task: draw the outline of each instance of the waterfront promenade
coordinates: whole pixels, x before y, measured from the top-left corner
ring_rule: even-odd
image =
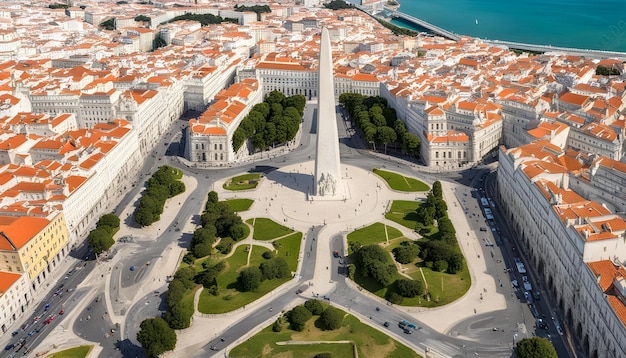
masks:
[[[495,46],[505,46],[510,48],[536,52],[563,53],[570,55],[581,56],[592,58],[614,58],[626,61],[626,53],[622,52],[583,49],[582,49],[533,44],[496,40],[489,40],[483,39],[484,42]],[[398,18],[403,19],[428,30],[437,35],[439,35],[458,42],[462,36],[444,29],[425,21],[396,10],[386,9],[384,12],[386,18]],[[376,16],[371,14],[369,15]]]

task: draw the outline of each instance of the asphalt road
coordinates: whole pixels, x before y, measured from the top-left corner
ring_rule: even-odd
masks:
[[[158,316],[163,310],[164,295],[148,295],[131,306],[116,294],[120,287],[131,288],[135,285],[141,285],[146,275],[153,267],[147,263],[160,255],[173,240],[186,247],[191,237],[176,231],[177,226],[189,221],[198,223],[203,198],[217,180],[250,170],[258,166],[280,167],[311,160],[315,154],[314,135],[316,109],[307,105],[303,121],[301,145],[297,149],[282,156],[253,162],[235,168],[207,169],[187,168],[176,160],[176,156],[182,154],[182,147],[176,141],[183,137],[182,131],[186,124],[184,119],[175,122],[154,149],[154,155],[149,155],[137,179],[137,184],[118,205],[115,212],[119,215],[143,187],[143,183],[158,166],[164,163],[178,167],[198,180],[198,187],[181,206],[174,223],[154,241],[146,242],[139,240],[118,244],[133,247],[132,255],[123,258],[113,271],[110,288],[111,297],[117,297],[119,302],[111,302],[117,313],[126,313],[125,337],[120,337],[118,328],[111,324],[102,301],[96,302],[93,297],[102,296],[103,290],[94,296],[83,297],[84,293],[75,292],[72,300],[94,300],[86,304],[73,328],[76,333],[103,346],[101,357],[143,357],[143,352],[136,342],[135,336],[140,322],[147,317]],[[450,335],[442,335],[390,305],[384,304],[346,283],[343,258],[335,258],[331,268],[336,288],[327,298],[363,319],[372,320],[373,324],[402,342],[414,347],[429,349],[446,356],[463,356],[471,354],[495,357],[511,356],[511,337],[502,344],[504,333],[492,331],[488,327],[496,327],[511,331],[521,318],[532,316],[517,299],[506,310],[491,313],[489,317],[477,317],[457,325],[458,330],[475,332],[473,342]],[[481,186],[480,178],[490,169],[485,166],[469,169],[464,172],[439,174],[419,173],[414,165],[405,165],[398,160],[387,161],[369,153],[362,138],[358,136],[347,120],[338,115],[341,159],[343,163],[370,170],[376,167],[387,166],[398,172],[413,176],[417,175],[429,182],[444,178],[469,187],[457,189],[457,196],[465,200],[475,235],[480,236],[479,226],[485,226],[484,219],[475,197],[471,196],[469,186]],[[313,276],[316,258],[316,237],[322,226],[316,226],[309,230],[304,241],[301,277],[283,286],[284,294],[278,294],[264,300],[259,308],[250,311],[246,319],[224,330],[220,336],[209,339],[197,356],[205,357],[216,353],[211,347],[220,350],[241,343],[237,340],[254,327],[272,322],[281,311],[292,304],[294,299],[309,299],[315,290],[307,285]],[[492,274],[503,282],[502,291],[510,294],[510,277],[504,274],[505,266],[511,267],[511,254],[494,249],[494,261],[490,268]],[[413,322],[417,328],[414,334],[406,335],[396,325],[401,318]],[[347,251],[336,238],[330,242],[331,252],[336,250],[343,256]],[[480,244],[481,255],[490,255],[491,249]],[[502,236],[513,237],[506,230],[506,225],[502,225]],[[543,311],[547,300],[538,305]],[[60,305],[49,308],[56,313]],[[384,328],[383,322],[390,322],[390,327]],[[510,244],[503,239],[505,248]],[[91,268],[89,261],[85,272]],[[130,218],[121,218],[129,223]],[[51,324],[59,324],[57,319]],[[536,283],[534,275],[530,278]]]

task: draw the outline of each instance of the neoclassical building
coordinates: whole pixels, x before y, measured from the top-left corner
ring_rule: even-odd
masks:
[[[228,88],[219,92],[214,99],[214,103],[197,118],[190,120],[186,135],[185,152],[185,158],[193,162],[208,163],[213,166],[222,166],[237,162],[244,158],[244,146],[236,154],[232,145],[232,137],[242,120],[249,112],[252,107],[263,100],[263,93],[258,80],[248,78],[239,83],[235,83]]]
[[[598,202],[584,198],[570,188],[570,171],[580,170],[582,163],[567,158],[567,154],[560,148],[547,141],[537,141],[520,147],[506,150],[502,147],[500,151],[500,163],[498,175],[498,190],[505,214],[530,260],[529,264],[536,268],[565,318],[565,323],[573,336],[581,341],[588,357],[621,357],[626,350],[626,307],[624,297],[625,287],[623,277],[599,272],[596,262],[605,261],[616,267],[615,271],[623,272],[623,264],[626,259],[626,220]],[[615,290],[608,294],[609,286],[605,281],[615,282]]]

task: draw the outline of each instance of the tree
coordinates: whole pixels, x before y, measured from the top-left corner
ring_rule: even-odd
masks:
[[[464,262],[464,258],[462,254],[458,252],[454,252],[448,259],[448,266],[447,270],[449,274],[454,274],[462,270],[463,268]]]
[[[245,142],[247,138],[247,136],[241,125],[237,128],[233,134],[232,139],[232,147],[234,152],[238,152],[241,147]]]
[[[216,279],[217,277],[225,267],[224,261],[221,261],[216,264],[211,266],[208,266],[205,270],[198,274],[195,278],[196,283],[201,284],[206,288],[216,285]]]
[[[424,293],[424,288],[422,282],[418,280],[398,279],[396,282],[397,293],[404,297],[414,297],[420,295]]]
[[[183,267],[178,269],[174,276],[174,279],[179,279],[187,291],[195,287],[195,280],[194,280],[196,273],[194,268],[192,267]]]
[[[377,127],[377,132],[376,137],[378,142],[384,144],[385,151],[385,155],[387,151],[387,145],[396,141],[397,137],[396,133],[393,128],[387,126]]]
[[[533,337],[531,338],[525,338],[518,342],[515,352],[518,358],[557,358],[558,356],[554,347],[551,342],[544,338],[538,337]]]
[[[261,263],[259,267],[262,276],[262,280],[270,280],[276,278],[282,278],[290,276],[290,272],[288,264],[284,258],[280,257],[275,257]]]
[[[434,271],[443,272],[447,270],[448,268],[448,262],[445,260],[440,260],[433,262],[432,268]]]
[[[112,214],[106,214],[101,217],[100,218],[96,226],[96,227],[107,226],[111,227],[112,228],[119,228],[120,224],[120,220],[116,215]]]
[[[325,327],[330,330],[334,330],[340,328],[342,325],[344,314],[341,310],[336,308],[332,306],[328,306],[322,313],[320,318]]]
[[[405,241],[399,246],[393,249],[393,253],[396,261],[402,264],[407,264],[411,262],[416,258],[419,253],[419,247],[411,242],[409,241]]]
[[[177,338],[175,331],[168,326],[167,322],[160,318],[150,318],[143,321],[140,325],[140,330],[137,334],[137,340],[141,343],[142,347],[146,353],[147,357],[152,358],[158,358],[162,353],[175,349]]]
[[[229,229],[229,233],[230,237],[237,241],[243,239],[246,235],[248,233],[247,228],[244,223],[233,224]]]
[[[191,323],[191,318],[194,312],[193,301],[188,301],[182,300],[177,303],[169,308],[169,310],[165,313],[164,318],[170,327],[174,329],[181,329],[188,328]]]
[[[391,284],[393,279],[393,276],[397,271],[390,258],[388,253],[378,245],[368,245],[360,248],[357,254],[357,260],[361,269],[361,274],[365,277],[371,277],[384,286]]]
[[[324,310],[324,308],[322,304],[319,300],[313,299],[309,299],[304,303],[304,307],[308,309],[313,315],[321,315]]]
[[[396,119],[393,124],[393,128],[395,131],[397,135],[397,138],[403,139],[407,131],[404,122],[401,121],[403,120],[397,119]]]
[[[147,22],[151,21],[151,18],[147,16],[143,15],[139,15],[134,18],[134,21],[139,22]]]
[[[270,105],[275,103],[277,104],[281,104],[281,106],[286,97],[282,92],[276,90],[272,90],[266,97],[264,101]]]
[[[259,287],[262,280],[262,274],[258,267],[250,267],[241,271],[238,278],[239,287],[243,292],[254,291]]]
[[[405,152],[410,155],[414,155],[419,153],[420,145],[420,141],[418,137],[411,133],[407,132],[401,137],[402,139],[402,146]]]
[[[307,321],[312,317],[312,313],[302,305],[298,305],[288,312],[287,315],[288,322],[290,323],[292,329],[296,331],[302,331]]]
[[[431,191],[436,199],[443,199],[443,191],[442,187],[441,182],[437,180],[433,183]]]
[[[169,283],[166,299],[168,306],[172,307],[181,300],[185,296],[186,289],[181,280],[175,279]]]
[[[96,255],[98,255],[105,251],[109,250],[115,243],[115,242],[112,236],[111,228],[107,226],[102,226],[90,232],[88,236],[88,243]]]

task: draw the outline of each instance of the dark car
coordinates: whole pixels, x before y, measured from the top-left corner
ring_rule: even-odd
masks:
[[[389,322],[385,321],[383,325],[385,327],[389,327],[390,323],[389,325]]]
[[[15,345],[12,343],[10,344],[8,344],[5,348],[5,350],[12,350],[10,349],[14,348]]]
[[[407,334],[412,334],[411,330],[407,329],[404,329],[404,333]]]

